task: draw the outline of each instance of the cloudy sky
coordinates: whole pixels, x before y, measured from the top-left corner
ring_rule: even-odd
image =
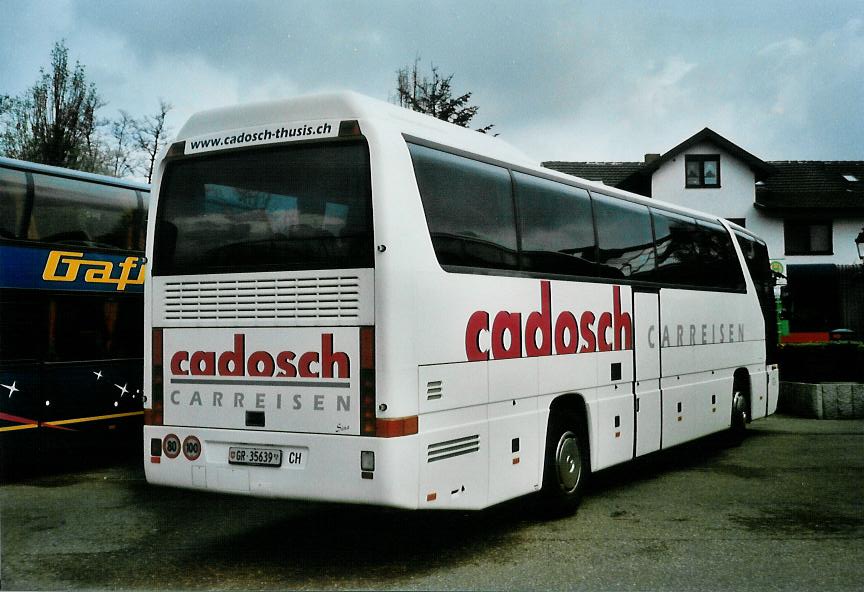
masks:
[[[473,91],[473,102],[480,107],[476,125],[494,123],[501,137],[539,160],[641,160],[645,152],[663,152],[707,126],[765,160],[864,160],[864,1],[637,1],[559,2],[379,1],[351,2],[127,0],[0,0],[0,94],[18,95],[37,80],[39,67],[49,65],[52,43],[65,38],[72,60],[79,60],[107,103],[100,116],[113,118],[121,108],[135,115],[154,112],[161,97],[174,105],[168,122],[176,131],[191,113],[206,108],[336,89],[350,89],[385,100],[394,95],[395,71],[418,56],[453,75],[456,91]]]

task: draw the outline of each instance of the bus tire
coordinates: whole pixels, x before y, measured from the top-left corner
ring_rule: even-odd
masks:
[[[579,505],[590,471],[589,453],[587,443],[587,439],[583,425],[575,414],[566,413],[550,418],[547,434],[543,484],[544,508],[553,516],[571,515]]]
[[[746,434],[746,427],[749,417],[748,411],[749,407],[749,401],[746,392],[739,388],[733,389],[733,397],[731,415],[731,426],[729,432],[730,440],[733,445],[740,445],[743,441]]]

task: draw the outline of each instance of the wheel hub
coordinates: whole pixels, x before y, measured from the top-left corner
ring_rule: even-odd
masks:
[[[558,471],[559,482],[562,488],[566,492],[573,492],[577,487],[581,477],[582,462],[580,449],[578,441],[575,435],[571,432],[564,433],[559,442],[556,454],[556,463]]]

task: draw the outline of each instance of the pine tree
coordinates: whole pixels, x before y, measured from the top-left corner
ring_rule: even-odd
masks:
[[[447,76],[441,75],[435,65],[431,65],[431,79],[419,71],[419,57],[412,66],[405,66],[397,71],[397,91],[396,101],[400,106],[414,110],[463,127],[469,127],[469,123],[476,115],[479,107],[469,104],[472,93],[468,92],[454,97],[452,85],[453,73]],[[475,130],[485,134],[493,128],[494,123]]]

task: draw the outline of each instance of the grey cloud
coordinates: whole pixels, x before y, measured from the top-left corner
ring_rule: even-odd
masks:
[[[51,39],[67,36],[71,52],[100,77],[100,88],[118,110],[131,95],[152,106],[160,96],[177,103],[177,115],[224,101],[247,100],[276,94],[347,88],[386,100],[392,94],[396,68],[411,62],[416,54],[454,75],[455,88],[473,91],[479,110],[477,124],[494,123],[502,137],[542,159],[638,159],[646,152],[668,149],[708,124],[763,158],[864,158],[862,32],[863,6],[853,0],[816,4],[730,0],[719,6],[676,0],[662,5],[640,2],[427,2],[300,2],[156,1],[20,2],[5,26],[15,33],[15,47],[0,34],[0,48],[31,59],[21,74],[16,63],[0,75],[0,92],[19,92],[23,76],[30,85],[47,59]]]

